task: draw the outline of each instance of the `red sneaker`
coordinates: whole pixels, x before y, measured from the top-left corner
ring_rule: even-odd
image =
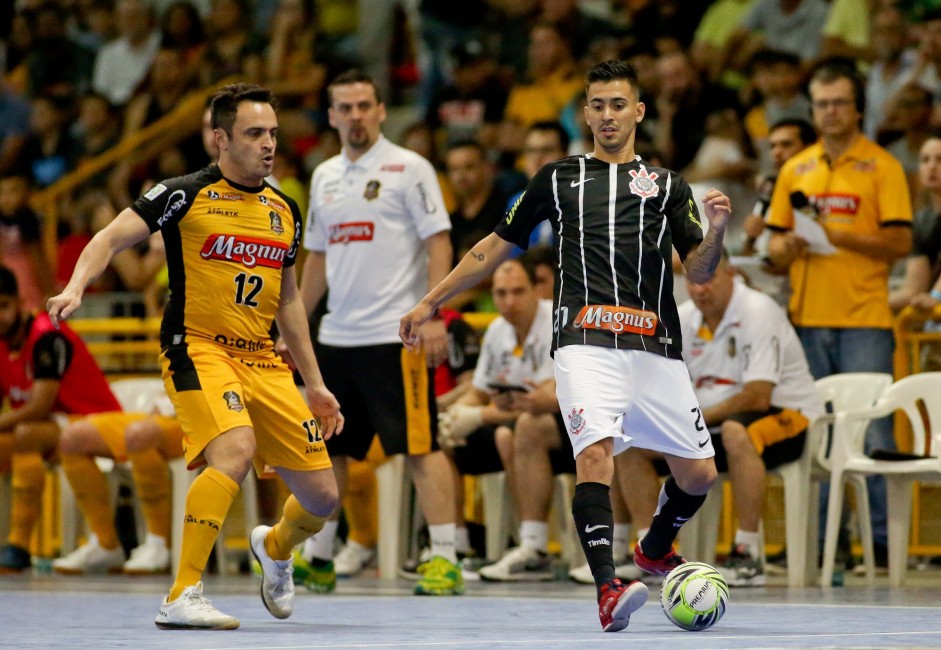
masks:
[[[604,632],[618,632],[628,627],[631,614],[644,605],[648,597],[648,587],[639,581],[632,581],[626,585],[616,578],[601,586],[599,602],[599,617]]]
[[[637,567],[648,573],[659,575],[666,575],[676,567],[687,562],[684,558],[676,553],[672,547],[668,554],[660,558],[653,559],[644,554],[639,543],[634,547],[634,562]]]

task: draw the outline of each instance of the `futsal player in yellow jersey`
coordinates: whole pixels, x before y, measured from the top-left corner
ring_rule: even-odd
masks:
[[[344,427],[337,400],[325,386],[311,345],[306,317],[293,272],[301,220],[296,203],[263,181],[272,171],[278,126],[271,92],[258,86],[235,84],[219,90],[210,104],[213,136],[220,151],[219,161],[196,173],[160,182],[95,236],[83,252],[64,292],[48,301],[51,318],[66,318],[80,305],[84,287],[104,269],[113,255],[160,229],[166,245],[170,293],[161,330],[161,360],[164,382],[183,428],[185,454],[190,468],[207,465],[188,492],[179,570],[154,622],[162,629],[235,629],[240,621],[219,611],[204,597],[201,576],[215,540],[242,481],[253,463],[258,474],[270,467],[283,479],[292,493],[285,503],[281,520],[272,528],[260,526],[251,533],[250,547],[263,569],[262,601],[273,616],[284,619],[293,613],[292,548],[318,531],[337,504],[337,487],[324,441]],[[275,320],[305,384],[308,407],[294,385],[291,371],[274,352],[270,332]]]
[[[767,224],[773,233],[769,243],[769,255],[777,268],[789,268],[792,290],[789,311],[805,351],[812,376],[817,379],[840,372],[893,372],[894,341],[888,293],[888,273],[893,262],[909,254],[912,243],[912,215],[907,182],[901,164],[886,151],[865,137],[860,130],[864,101],[864,83],[855,69],[845,64],[824,63],[813,72],[809,86],[814,123],[821,140],[785,162],[774,188]],[[886,499],[884,478],[871,476],[868,483],[877,560],[886,561]],[[891,417],[876,421],[867,431],[867,449],[895,449]],[[801,220],[822,225],[825,240],[812,245],[797,227]]]

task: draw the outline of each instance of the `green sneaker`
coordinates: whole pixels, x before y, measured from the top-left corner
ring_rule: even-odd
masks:
[[[415,586],[414,591],[415,595],[459,595],[464,593],[464,582],[462,572],[459,566],[440,556],[433,556],[429,561],[418,567],[417,572],[421,577]]]
[[[311,574],[312,570],[311,566],[307,560],[303,557],[301,553],[296,550],[293,553],[293,566],[294,570],[293,575],[293,580],[295,585],[304,585]]]
[[[333,561],[323,561],[305,562],[307,571],[304,581],[305,586],[310,592],[325,594],[334,591],[336,587],[336,573]]]

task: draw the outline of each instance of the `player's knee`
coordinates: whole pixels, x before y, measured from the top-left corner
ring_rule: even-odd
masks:
[[[514,459],[514,450],[515,438],[513,430],[506,426],[498,426],[495,430],[494,441],[497,452],[504,468],[511,467]]]
[[[721,424],[721,434],[722,444],[728,455],[733,456],[753,450],[754,448],[746,429],[741,423],[733,421],[727,420]]]
[[[132,423],[125,428],[125,443],[127,452],[132,453],[139,452],[159,445],[160,441],[160,428],[150,421],[142,421]]]
[[[305,511],[317,517],[328,517],[336,510],[339,504],[339,497],[337,485],[335,481],[319,481],[315,485],[304,491],[294,495],[298,502]]]
[[[532,452],[541,449],[547,450],[550,445],[551,436],[557,437],[554,419],[550,419],[522,412],[515,422],[515,447],[518,452],[526,450]]]

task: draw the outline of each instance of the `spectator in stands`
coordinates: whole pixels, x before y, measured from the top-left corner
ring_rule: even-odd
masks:
[[[120,571],[133,575],[164,573],[170,570],[171,494],[167,461],[183,456],[182,430],[169,399],[164,398],[155,413],[98,413],[70,423],[63,428],[59,442],[60,462],[75,496],[76,504],[91,533],[87,542],[69,554],[53,561],[53,571],[71,575]],[[146,537],[126,558],[118,537],[106,478],[95,461],[96,457],[112,458],[117,463],[129,462],[147,531]]]
[[[457,46],[451,51],[452,81],[443,85],[432,99],[424,120],[440,133],[439,140],[447,143],[471,139],[479,141],[486,150],[495,149],[497,142],[497,132],[507,101],[507,92],[498,74],[496,62],[480,41],[472,40]]]
[[[717,0],[710,4],[697,27],[689,50],[691,59],[700,71],[712,81],[733,88],[743,85],[746,80],[730,71],[721,68],[717,65],[728,40],[756,0]]]
[[[120,406],[111,392],[105,377],[80,338],[65,323],[56,327],[45,312],[31,314],[22,307],[15,275],[8,268],[0,267],[0,389],[11,407],[0,414],[0,437],[8,441],[2,448],[9,451],[12,438],[12,476],[13,494],[8,545],[0,548],[0,572],[19,572],[31,567],[30,542],[34,527],[40,516],[47,461],[54,460],[61,430],[57,414],[72,416],[120,410]]]
[[[887,151],[893,155],[902,165],[909,180],[910,188],[915,189],[921,147],[931,133],[931,119],[933,107],[933,98],[930,92],[916,83],[909,83],[898,89],[889,100],[886,109],[886,117],[879,130],[879,141],[883,143]]]
[[[824,411],[799,340],[782,309],[768,296],[743,284],[724,254],[713,278],[705,284],[686,283],[691,299],[679,307],[684,343],[683,353],[700,406],[702,422],[712,434],[718,472],[728,472],[738,521],[732,550],[721,570],[731,586],[760,586],[766,583],[761,559],[763,542],[759,530],[766,489],[766,470],[796,460],[802,454],[808,425]],[[627,488],[628,501],[634,520],[641,526],[648,526],[656,510],[657,474],[652,461],[656,454],[633,447],[617,458],[617,473]]]
[[[809,86],[815,124],[821,140],[784,163],[774,190],[767,224],[774,232],[769,243],[769,254],[776,267],[789,268],[792,290],[788,311],[801,339],[813,376],[818,379],[839,372],[863,371],[893,373],[894,341],[887,283],[890,264],[910,253],[912,237],[910,200],[904,170],[892,156],[860,133],[864,98],[863,80],[852,66],[825,62],[814,71]],[[886,546],[885,485],[880,476],[868,478],[877,559],[884,563]],[[896,448],[891,417],[875,421],[867,431],[866,450]],[[811,242],[794,232],[795,220],[807,215],[795,216],[795,208],[805,211],[823,230],[824,241]]]
[[[530,41],[528,51],[528,78],[512,87],[509,95],[499,134],[499,147],[501,151],[508,152],[514,156],[523,149],[523,138],[527,128],[536,122],[558,120],[567,104],[584,90],[582,80],[575,67],[569,35],[566,26],[546,21],[539,21],[530,29]]]
[[[871,18],[874,10],[881,4],[890,4],[877,0],[832,0],[823,29],[823,39],[819,59],[825,59],[839,57],[865,64],[872,61],[875,55],[871,46],[872,40]]]
[[[75,157],[77,166],[84,160],[98,156],[117,144],[120,138],[120,123],[117,112],[112,107],[109,101],[103,96],[89,91],[80,99],[78,121],[73,125],[71,133],[76,143]]]
[[[489,327],[485,333],[471,388],[439,417],[439,438],[443,447],[453,450],[456,464],[462,474],[499,471],[502,465],[493,450],[498,450],[520,521],[519,546],[508,550],[498,562],[479,571],[481,577],[490,581],[552,580],[551,559],[548,555],[548,518],[553,490],[553,474],[563,472],[574,473],[574,455],[565,440],[567,436],[556,396],[552,360],[549,353],[552,334],[552,303],[539,298],[535,288],[534,268],[520,259],[503,262],[494,272],[492,283],[493,298],[500,316]]]
[[[577,60],[583,60],[588,54],[593,41],[610,37],[624,37],[626,32],[611,20],[606,20],[584,10],[578,0],[541,0],[538,4],[541,11],[538,19],[557,24],[566,25],[571,35],[572,51],[573,57]],[[606,58],[595,58],[594,60],[606,60]]]
[[[71,99],[51,95],[34,98],[31,103],[30,133],[23,147],[17,167],[29,174],[33,184],[39,187],[47,187],[62,177],[74,168],[77,146],[67,127]]]
[[[932,92],[937,101],[941,96],[941,6],[931,10],[925,14],[919,30],[920,34],[920,40],[917,50],[916,63],[910,79]],[[939,122],[938,113],[941,108],[937,108],[933,122]]]
[[[14,91],[12,87],[5,81],[0,78],[0,174],[9,172],[13,167],[20,156],[30,130],[30,105],[26,99]]]
[[[451,144],[445,153],[444,160],[449,181],[457,200],[457,209],[450,214],[451,226],[450,236],[453,253],[453,263],[457,263],[478,240],[490,232],[503,217],[507,206],[507,197],[494,186],[494,170],[482,146],[474,140],[465,140]]]
[[[27,311],[40,310],[53,287],[53,280],[49,263],[42,244],[42,234],[39,218],[29,205],[31,191],[28,177],[17,174],[0,175],[0,259],[5,267],[12,271],[16,276],[23,308]]]
[[[27,74],[27,92],[30,97],[49,96],[68,98],[79,96],[88,90],[91,83],[94,64],[94,54],[69,38],[66,32],[68,14],[63,6],[53,1],[39,5],[32,14],[27,14],[27,22],[32,26],[33,37],[26,60]]]
[[[96,53],[108,42],[114,37],[114,20],[113,3],[108,0],[87,0],[83,2],[76,2],[72,4],[74,13],[73,22],[69,31],[70,37],[77,43],[91,52]]]
[[[262,37],[252,29],[252,24],[247,0],[212,0],[212,9],[205,23],[208,36],[207,46],[203,57],[201,81],[202,85],[207,86],[231,76],[236,75],[250,81],[262,80],[264,65],[263,57],[264,43]]]
[[[765,221],[767,217],[775,182],[783,164],[793,156],[815,142],[817,138],[815,128],[804,119],[786,119],[775,123],[770,128],[768,138],[771,162],[775,171],[770,175],[761,174],[756,177],[756,190],[758,197],[751,214],[745,218],[743,244],[740,255],[745,256],[761,255],[766,258],[769,235],[765,229]]]
[[[445,201],[446,208],[449,214],[457,208],[457,201],[444,168],[444,163],[440,156],[435,132],[427,121],[418,121],[407,125],[403,133],[401,145],[406,148],[417,153],[430,162],[435,169],[437,178]]]
[[[909,26],[902,12],[895,6],[880,8],[872,17],[872,50],[875,57],[868,72],[865,91],[866,100],[863,131],[871,139],[875,139],[879,127],[884,119],[886,102],[901,86],[909,82],[916,69],[918,56],[915,50],[909,47]]]
[[[160,31],[162,36],[161,47],[175,49],[182,53],[186,74],[191,79],[196,80],[200,79],[202,60],[206,47],[206,34],[202,19],[196,6],[189,0],[175,0],[166,7],[161,16],[160,25]]]
[[[905,262],[905,274],[902,286],[890,293],[889,301],[893,311],[897,312],[909,305],[924,311],[930,311],[941,302],[941,286],[938,281],[941,274],[941,201],[941,135],[934,133],[928,137],[922,145],[919,153],[918,186],[924,196],[924,202],[918,209],[913,220],[913,245],[912,252]]]
[[[106,45],[99,51],[95,60],[93,83],[94,91],[106,97],[113,105],[124,106],[132,96],[139,83],[145,78],[151,66],[160,44],[160,34],[155,25],[153,10],[149,4],[143,0],[117,0],[115,7],[115,15],[118,37]]]
[[[737,101],[732,93],[718,86],[707,84],[699,74],[684,51],[673,51],[659,57],[656,64],[661,80],[655,102],[657,124],[653,143],[664,157],[666,165],[675,169],[683,169],[692,162],[706,135],[706,122],[709,115],[726,108],[737,106]]]
[[[744,125],[750,139],[752,148],[758,156],[762,173],[776,173],[779,167],[769,160],[768,139],[771,125],[787,119],[806,120],[810,118],[810,102],[802,88],[803,76],[800,59],[792,54],[767,50],[760,50],[753,57],[749,64],[750,76],[753,88],[758,94],[757,102],[744,117]]]
[[[823,0],[756,0],[726,43],[722,56],[718,58],[715,70],[721,70],[728,67],[742,71],[756,50],[766,48],[796,54],[805,64],[818,59],[823,42],[823,29],[830,6]]]

